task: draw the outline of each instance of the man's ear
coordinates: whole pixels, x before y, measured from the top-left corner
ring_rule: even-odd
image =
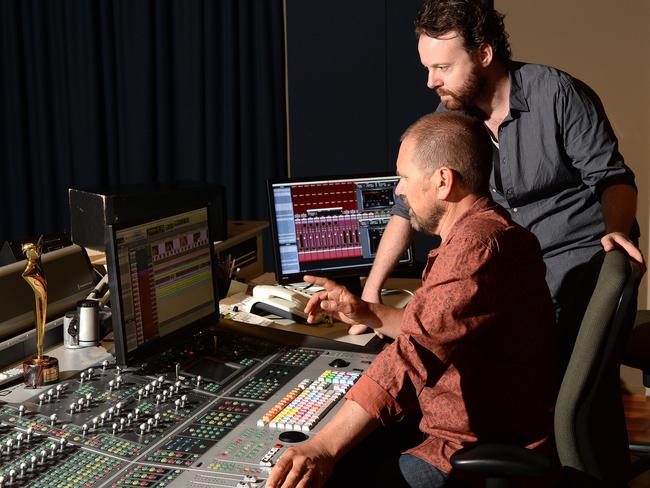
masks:
[[[474,53],[477,61],[483,68],[485,68],[490,65],[493,59],[493,49],[491,45],[487,43],[483,43],[477,48]]]
[[[456,185],[456,175],[453,170],[445,166],[442,166],[435,171],[436,176],[435,180],[438,200],[449,200],[452,192]]]

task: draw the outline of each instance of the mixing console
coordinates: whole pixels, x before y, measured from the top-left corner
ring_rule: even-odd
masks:
[[[106,362],[81,372],[73,379],[49,388],[27,391],[21,386],[3,398],[6,402],[0,408],[0,487],[104,486],[109,487],[196,487],[215,486],[249,488],[264,486],[268,472],[287,446],[308,439],[340,405],[339,401],[373,359],[375,355],[304,347],[288,348],[257,338],[221,331],[200,333],[134,367],[122,369]]]

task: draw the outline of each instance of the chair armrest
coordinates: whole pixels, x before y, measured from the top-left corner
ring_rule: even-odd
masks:
[[[554,463],[545,456],[529,449],[514,445],[495,443],[486,443],[460,449],[451,458],[451,464],[456,470],[482,474],[487,477],[542,477],[550,474],[554,468]]]

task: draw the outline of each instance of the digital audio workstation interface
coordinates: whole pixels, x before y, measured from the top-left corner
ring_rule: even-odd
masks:
[[[215,313],[217,309],[211,262],[211,242],[209,233],[207,207],[194,210],[131,226],[112,229],[107,244],[107,252],[114,269],[108,271],[115,276],[111,281],[116,292],[112,301],[116,305],[119,322],[116,333],[124,333],[126,353],[156,338],[165,336],[188,324]]]
[[[271,199],[272,221],[278,266],[283,281],[290,276],[298,277],[307,272],[319,271],[350,272],[369,268],[372,264],[385,228],[391,216],[391,209],[395,202],[395,190],[400,178],[394,175],[342,177],[314,180],[289,180],[271,183],[269,189]],[[410,248],[400,260],[403,264],[412,260],[412,254]]]

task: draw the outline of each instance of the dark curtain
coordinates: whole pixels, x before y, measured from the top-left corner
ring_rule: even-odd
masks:
[[[154,182],[203,181],[225,185],[230,218],[256,219],[267,218],[265,179],[286,174],[283,18],[281,0],[0,0],[0,241],[45,233],[69,230],[67,188]]]

